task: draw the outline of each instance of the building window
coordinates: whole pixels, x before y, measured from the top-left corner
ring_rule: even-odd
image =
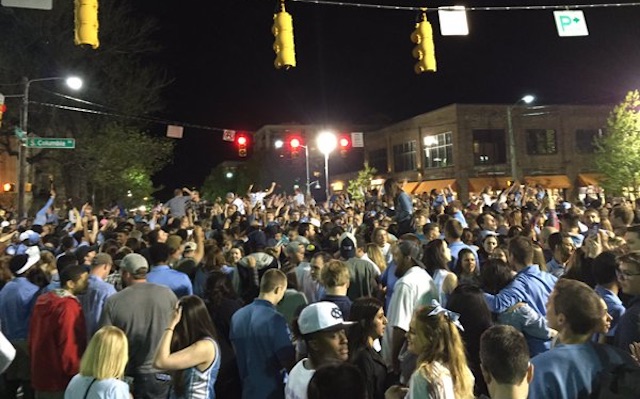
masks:
[[[434,135],[426,136],[423,139],[425,157],[424,168],[437,168],[451,166],[453,165],[453,153],[452,132],[443,133]]]
[[[377,172],[384,173],[388,172],[388,162],[387,151],[386,147],[381,149],[373,150],[369,152],[368,162],[369,166],[375,168]]]
[[[532,155],[542,155],[557,154],[557,143],[555,130],[551,129],[526,129],[527,154]]]
[[[473,138],[474,165],[493,165],[506,163],[506,150],[505,131],[502,129],[476,129],[472,130]]]
[[[394,166],[394,173],[416,170],[416,141],[412,140],[404,143],[393,146]]]
[[[597,139],[602,137],[605,133],[605,129],[579,129],[575,131],[576,146],[577,152],[582,153],[595,153],[597,148],[595,144]]]

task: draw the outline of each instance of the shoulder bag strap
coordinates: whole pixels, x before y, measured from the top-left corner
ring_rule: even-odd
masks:
[[[95,377],[89,385],[86,391],[83,399],[87,399],[88,395],[89,392],[92,386],[96,381]]]

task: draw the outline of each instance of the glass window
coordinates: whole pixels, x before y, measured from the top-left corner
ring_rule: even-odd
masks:
[[[416,170],[416,141],[412,140],[404,143],[393,146],[394,166],[394,172],[402,172],[407,171]]]
[[[453,155],[452,132],[447,132],[434,135],[425,136],[423,139],[425,157],[424,168],[437,168],[451,166],[453,165]]]
[[[378,172],[382,173],[386,173],[388,169],[387,148],[383,148],[381,149],[373,150],[369,152],[368,162],[369,166],[375,168]]]
[[[504,129],[476,129],[472,130],[473,138],[474,165],[493,165],[506,163],[506,146],[505,133]]]
[[[594,153],[596,150],[595,139],[602,137],[605,133],[605,129],[579,129],[575,131],[576,145],[577,152],[582,153]]]
[[[526,136],[527,154],[534,155],[540,155],[557,154],[557,143],[555,130],[551,129],[526,129]]]

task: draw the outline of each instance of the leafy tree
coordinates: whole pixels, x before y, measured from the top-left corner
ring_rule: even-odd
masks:
[[[30,151],[28,162],[47,174],[62,176],[62,188],[66,195],[85,198],[94,193],[103,198],[121,196],[120,188],[137,186],[144,181],[142,192],[149,191],[151,174],[167,162],[171,151],[162,139],[154,139],[142,133],[146,130],[144,123],[135,118],[121,118],[113,115],[147,115],[161,110],[160,91],[170,82],[165,71],[150,59],[161,48],[152,38],[157,29],[155,21],[146,15],[137,15],[131,1],[115,0],[100,4],[100,47],[96,50],[75,46],[73,42],[74,16],[72,1],[54,2],[53,10],[47,11],[1,7],[0,12],[0,55],[0,82],[19,82],[25,76],[31,79],[78,74],[85,82],[81,94],[72,94],[91,103],[79,103],[54,92],[63,91],[59,82],[39,82],[32,85],[30,91],[29,132],[42,137],[73,137],[77,139],[75,151],[45,150]],[[12,127],[18,123],[19,100],[10,99],[0,142],[0,150],[16,156],[15,144],[7,138],[12,135]],[[107,115],[83,113],[43,105],[43,103],[97,109]],[[5,93],[22,93],[23,85],[3,88]],[[101,190],[110,195],[99,195]]]
[[[605,175],[602,184],[603,188],[609,193],[616,195],[622,194],[624,186],[637,190],[640,183],[640,93],[636,90],[628,93],[623,101],[613,109],[608,119],[607,134],[596,140],[597,150],[595,161],[599,171]]]
[[[366,162],[364,165],[364,169],[359,171],[357,176],[354,180],[350,180],[348,186],[347,191],[352,199],[361,200],[365,198],[365,194],[370,187],[372,179],[377,172],[376,168],[370,167]]]

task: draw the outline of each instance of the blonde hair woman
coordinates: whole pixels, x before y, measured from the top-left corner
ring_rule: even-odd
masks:
[[[125,333],[117,327],[111,326],[106,326],[97,331],[91,340],[81,360],[79,374],[74,376],[67,387],[64,397],[66,399],[82,399],[86,398],[97,399],[130,399],[129,385],[121,380],[124,376],[125,367],[128,361],[128,342]]]
[[[386,394],[387,398],[402,398],[405,393],[408,399],[473,399],[474,377],[468,366],[463,344],[459,331],[462,327],[458,320],[459,314],[444,309],[434,300],[430,306],[423,307],[416,311],[411,322],[407,336],[408,350],[418,356],[416,368],[411,377],[408,392],[404,389],[397,386],[391,387]]]

